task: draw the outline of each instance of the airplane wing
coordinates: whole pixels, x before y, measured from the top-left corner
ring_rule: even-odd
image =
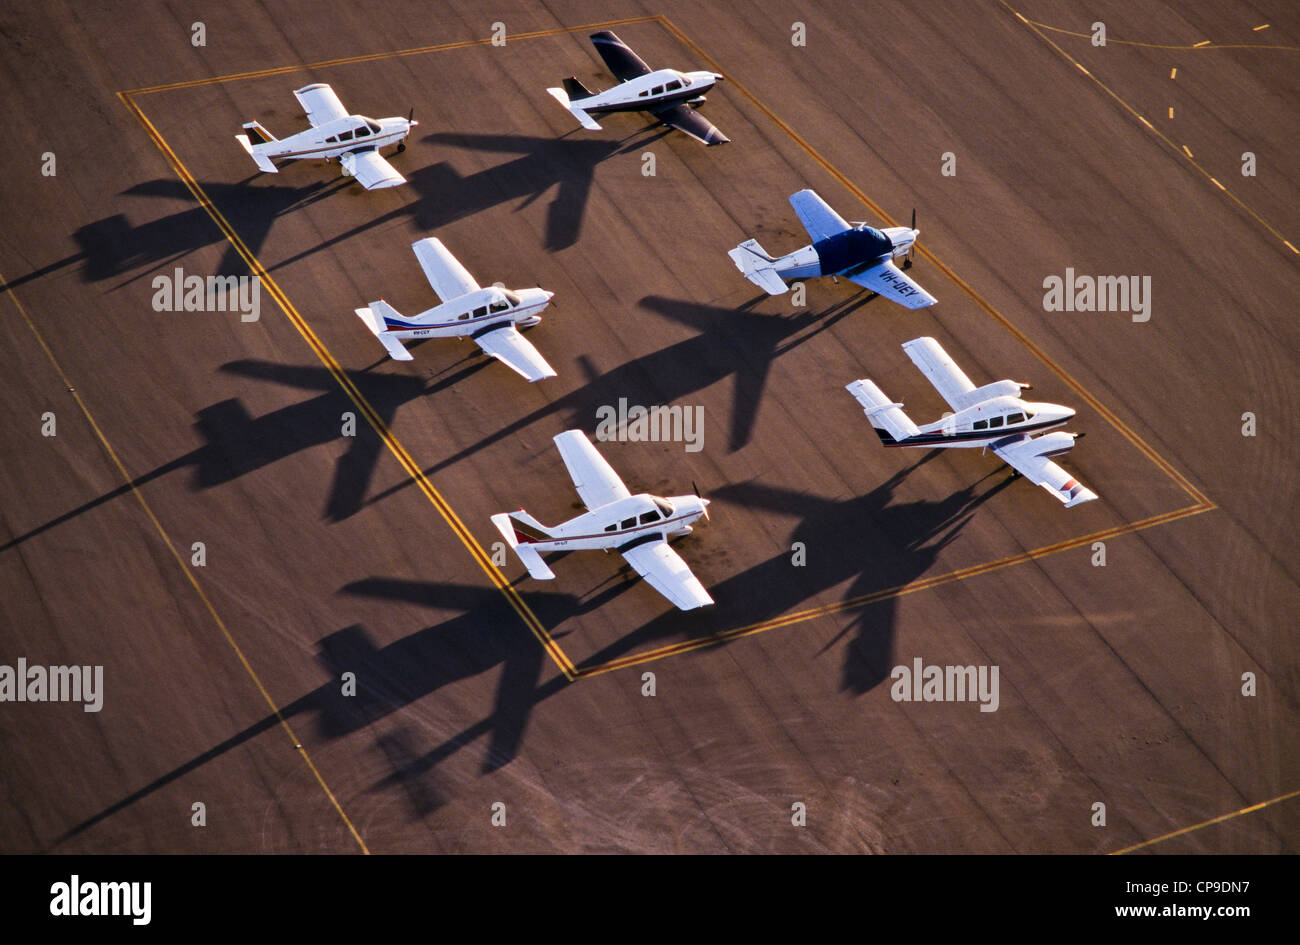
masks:
[[[1099,498],[1096,494],[1087,488],[1048,457],[1058,434],[1049,434],[1039,438],[1022,436],[1010,443],[999,443],[989,446],[992,451],[1028,479],[1058,498],[1067,508]]]
[[[793,195],[788,199],[814,243],[853,228],[811,189],[805,189]]]
[[[580,430],[569,430],[555,436],[554,440],[580,497],[590,511],[621,499],[629,497],[630,493],[619,477]]]
[[[970,394],[977,388],[948,355],[936,340],[930,337],[922,337],[903,343],[903,348],[914,363],[956,412],[971,405]]]
[[[846,278],[910,309],[918,309],[935,304],[937,299],[911,279],[890,260],[886,260],[860,272],[848,271],[842,273]]]
[[[348,112],[330,86],[323,83],[318,83],[293,91],[295,96],[303,108],[311,125],[315,127],[339,118],[347,117]]]
[[[476,334],[472,337],[485,352],[503,363],[532,383],[557,374],[536,349],[512,324],[506,323],[486,330],[480,334]]]
[[[345,153],[339,158],[345,170],[368,190],[392,187],[405,183],[405,178],[392,167],[377,151],[371,150]]]
[[[625,559],[649,584],[681,610],[691,610],[714,603],[710,596],[682,558],[663,539],[635,546],[621,553]]]
[[[474,279],[464,267],[437,238],[425,238],[412,244],[413,249],[428,281],[442,302],[463,296],[480,288]]]
[[[590,35],[591,41],[613,75],[621,82],[648,74],[653,70],[610,30],[603,30]]]
[[[683,132],[708,146],[729,143],[729,139],[692,108],[682,103],[668,107],[648,111],[665,124]]]

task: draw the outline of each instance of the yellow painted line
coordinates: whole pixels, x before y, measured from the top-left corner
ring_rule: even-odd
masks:
[[[1109,539],[1212,510],[1217,507],[1212,504],[1202,505],[1197,504],[1132,523],[1117,526],[970,567],[809,609],[702,638],[680,642],[622,657],[578,670],[578,679],[726,643],[735,639],[818,618],[864,607],[868,605],[979,576],[1008,567],[1035,560],[1095,542]]]
[[[1195,157],[1194,156],[1190,149],[1186,145],[1182,145],[1182,149],[1186,154],[1190,158]]]
[[[362,394],[264,267],[208,197],[196,180],[128,93],[118,93],[119,97],[141,123],[195,198],[217,225],[317,356],[388,448],[441,515],[483,570],[502,593],[565,675],[572,678],[573,666],[515,589],[505,578],[470,532]]]
[[[1257,32],[1268,29],[1270,28],[1270,24],[1264,24],[1253,28],[1252,32],[1253,31]]]
[[[395,51],[383,52],[326,60],[305,64],[283,66],[253,71],[164,84],[130,90],[122,94],[136,96],[159,92],[297,72],[330,68],[346,65],[492,44],[491,37],[477,40],[459,41]],[[574,32],[602,29],[657,20],[656,16],[639,16],[582,26],[554,28],[505,36],[507,46],[514,41],[545,37]]]
[[[1174,106],[1169,106],[1168,112],[1168,116],[1171,120],[1175,117],[1174,112]]]
[[[1170,79],[1176,79],[1177,71],[1177,67],[1171,67]]]
[[[1231,49],[1252,49],[1290,51],[1300,51],[1300,47],[1262,44],[1215,44],[1208,40],[1189,45],[1183,44],[1165,44],[1119,40],[1107,36],[1106,44],[1158,49],[1178,50]],[[1012,13],[1023,22],[1030,26],[1060,34],[1091,41],[1094,36],[1090,33],[1072,31],[1029,19],[1014,9],[1010,9]]]
[[[363,853],[369,854],[367,846],[289,724],[218,613],[191,569],[177,550],[176,546],[136,485],[82,398],[77,392],[43,337],[9,285],[0,276],[0,283],[17,310],[81,411],[102,447],[157,532],[164,544],[260,693],[284,731],[301,756]]]
[[[1136,118],[1156,135],[1161,141],[1177,153],[1179,149],[1170,139],[1159,131],[1120,96],[1094,76],[1089,75],[1089,79],[1132,116]],[[1292,249],[1291,245],[1280,232],[1240,199],[1224,186],[1216,181],[1220,189],[1240,208],[1277,239]],[[1002,6],[1028,24],[1036,34],[1066,60],[1077,65],[1077,61],[1061,47],[1044,34],[1042,30],[1051,28],[1027,20],[1004,0],[999,0]],[[1185,149],[1188,162],[1208,180],[1215,181],[1209,172],[1193,159],[1190,152]],[[1287,47],[1299,50],[1300,47]]]
[[[1278,803],[1300,797],[1300,790],[1295,790],[1283,795],[1207,820],[1113,852],[1111,855],[1123,855],[1194,831],[1261,810]]]

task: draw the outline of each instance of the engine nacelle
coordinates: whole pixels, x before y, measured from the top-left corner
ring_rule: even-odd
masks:
[[[1001,396],[1019,397],[1022,390],[1030,389],[1030,385],[1010,380],[1000,380],[978,388],[970,393],[968,402],[973,403]]]

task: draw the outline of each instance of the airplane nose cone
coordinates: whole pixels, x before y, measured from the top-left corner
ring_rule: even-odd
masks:
[[[542,290],[545,297],[547,301],[553,298],[555,293],[547,290]]]

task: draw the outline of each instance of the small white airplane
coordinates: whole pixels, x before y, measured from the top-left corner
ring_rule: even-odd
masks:
[[[772,295],[784,294],[788,288],[784,281],[820,276],[842,276],[912,310],[935,304],[937,300],[895,265],[893,259],[900,256],[909,256],[919,232],[915,227],[915,211],[911,227],[874,228],[864,223],[849,224],[810,188],[791,195],[789,200],[813,241],[811,245],[779,258],[772,257],[752,238],[729,251],[729,256],[745,277]],[[905,259],[903,269],[910,268],[910,259]]]
[[[1050,403],[1025,402],[1018,395],[1031,385],[1003,379],[977,389],[934,338],[922,337],[903,344],[904,350],[955,411],[939,421],[919,427],[902,411],[902,403],[891,402],[871,379],[858,379],[846,387],[859,402],[885,446],[922,447],[987,447],[1020,474],[1048,491],[1069,507],[1099,498],[1048,458],[1068,452],[1081,434],[1054,432],[1039,436],[1033,435],[1064,424],[1075,416],[1074,409]]]
[[[647,582],[676,606],[685,611],[712,604],[713,600],[680,556],[668,546],[668,538],[692,532],[691,524],[707,514],[708,501],[697,494],[664,498],[647,494],[632,495],[618,476],[580,430],[569,430],[553,437],[579,495],[589,511],[562,524],[547,528],[524,510],[494,515],[490,519],[519,557],[533,578],[546,581],[555,577],[538,552],[596,549],[616,549]]]
[[[591,34],[590,39],[610,70],[621,84],[594,94],[572,76],[563,80],[563,88],[547,88],[548,93],[558,100],[588,130],[602,130],[590,115],[621,111],[647,111],[664,124],[679,130],[709,146],[728,143],[729,139],[692,109],[706,102],[705,93],[724,76],[708,71],[682,72],[670,69],[653,70],[611,31],[605,30]]]
[[[261,170],[268,173],[278,173],[274,160],[321,159],[338,159],[344,176],[354,176],[367,190],[391,187],[405,183],[405,179],[379,154],[379,148],[396,144],[398,152],[405,151],[404,139],[418,122],[411,118],[392,117],[376,120],[349,113],[329,85],[318,82],[293,92],[305,111],[312,128],[279,140],[256,121],[247,122],[242,127],[249,133],[234,136]]]
[[[384,300],[372,302],[368,307],[355,309],[355,313],[383,345],[392,359],[405,361],[414,359],[401,340],[431,337],[470,337],[489,355],[499,360],[531,382],[556,376],[555,371],[517,328],[531,328],[541,322],[540,312],[547,307],[554,293],[538,288],[511,290],[497,286],[482,288],[462,265],[437,238],[426,238],[413,243],[412,247],[427,279],[442,303],[412,317],[403,316]]]

